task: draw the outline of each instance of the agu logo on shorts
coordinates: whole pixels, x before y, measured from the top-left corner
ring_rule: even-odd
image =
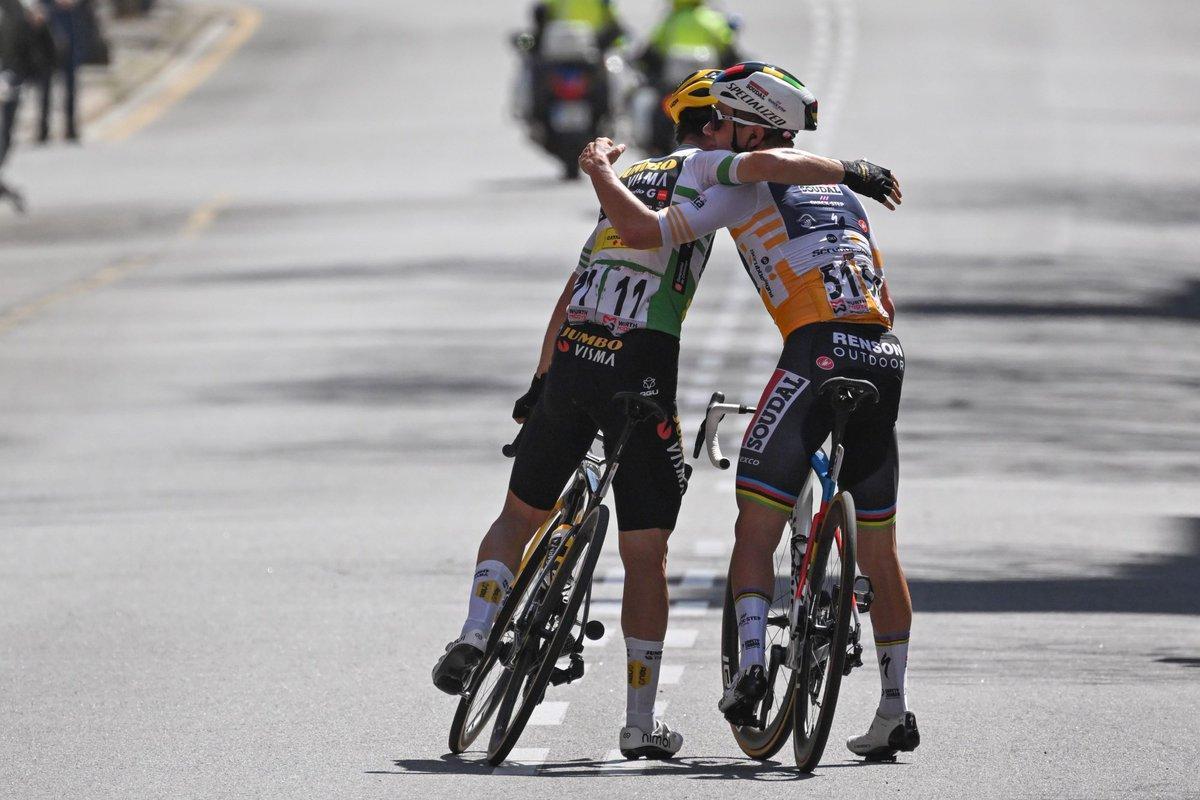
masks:
[[[758,406],[758,411],[745,436],[742,449],[761,453],[773,434],[779,422],[796,399],[811,382],[796,373],[781,369],[777,369],[765,390]]]

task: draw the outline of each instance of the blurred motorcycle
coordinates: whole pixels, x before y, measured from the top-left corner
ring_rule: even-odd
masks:
[[[552,21],[545,26],[539,43],[528,33],[514,35],[512,42],[522,60],[514,104],[517,117],[526,123],[531,138],[562,163],[564,179],[575,179],[579,176],[578,155],[588,142],[608,131],[611,123],[608,65],[596,42],[595,34],[587,25],[566,21]]]

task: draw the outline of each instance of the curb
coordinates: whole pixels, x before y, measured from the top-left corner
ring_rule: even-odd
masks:
[[[115,138],[111,134],[115,118],[135,115],[137,106],[148,102],[146,90],[176,71],[180,63],[198,60],[197,52],[223,48],[222,34],[245,33],[236,44],[241,45],[256,26],[260,18],[257,12],[247,8],[191,3],[184,0],[160,0],[148,16],[128,19],[101,18],[111,47],[111,63],[107,66],[84,66],[79,68],[77,109],[83,141],[114,141],[126,138],[158,116],[149,118]],[[35,89],[27,83],[24,92],[19,130],[22,141],[33,141],[38,114]],[[61,133],[61,84],[56,81],[53,91],[51,126],[52,136]],[[253,17],[252,25],[247,25],[248,17]]]

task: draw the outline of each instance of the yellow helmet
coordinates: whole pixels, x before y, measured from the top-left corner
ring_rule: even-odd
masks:
[[[717,76],[721,74],[720,69],[701,69],[688,76],[668,95],[662,100],[662,107],[665,114],[670,117],[673,123],[678,124],[682,111],[687,108],[702,108],[715,105],[716,99],[710,95],[709,88]]]

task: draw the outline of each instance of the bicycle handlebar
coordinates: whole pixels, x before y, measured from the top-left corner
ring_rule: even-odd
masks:
[[[755,408],[739,404],[725,403],[724,393],[714,392],[707,407],[704,420],[699,428],[693,454],[693,458],[698,458],[703,444],[710,461],[715,467],[724,470],[729,468],[730,462],[722,453],[718,437],[718,426],[726,414],[734,413],[738,414],[755,413]]]

